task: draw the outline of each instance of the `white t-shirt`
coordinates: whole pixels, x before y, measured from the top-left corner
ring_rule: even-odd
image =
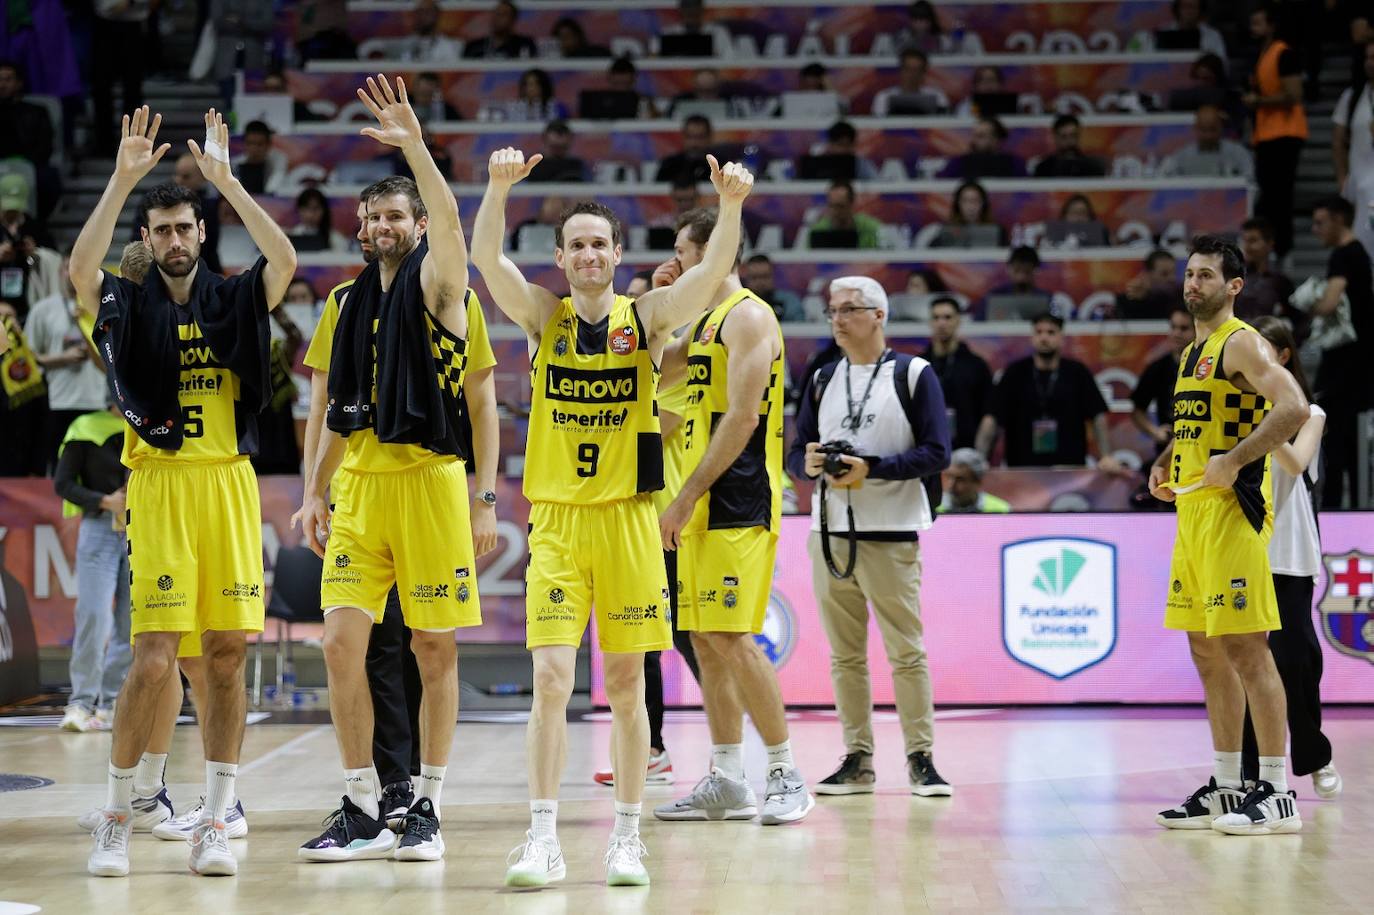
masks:
[[[1352,112],[1352,90],[1348,87],[1340,96],[1333,113],[1333,122],[1346,128],[1350,135],[1350,150],[1349,171],[1352,177],[1361,176],[1366,182],[1374,178],[1374,139],[1371,135],[1371,122],[1374,118],[1374,86],[1366,83],[1357,99],[1353,99],[1354,103]]]
[[[1321,567],[1321,551],[1319,534],[1310,494],[1305,481],[1288,473],[1274,460],[1271,467],[1275,511],[1272,534],[1268,550],[1272,573],[1300,577],[1316,577]],[[1313,457],[1306,474],[1315,482],[1317,478],[1320,447]]]
[[[852,365],[842,358],[825,388],[817,409],[817,425],[821,442],[843,439],[852,443],[859,454],[883,456],[898,454],[915,446],[915,438],[896,391],[894,377],[896,359],[887,359],[877,366],[878,378],[873,378],[874,364]],[[828,526],[832,534],[849,531],[847,508],[852,503],[856,530],[867,535],[927,530],[933,524],[933,514],[922,479],[893,480],[868,478],[856,489],[827,489]],[[913,357],[908,369],[909,391],[914,394],[918,379],[929,363],[918,357]],[[848,396],[853,396],[856,409],[865,389],[870,391],[857,419],[858,429],[850,428]],[[821,503],[818,484],[812,502],[812,531],[819,531]],[[846,394],[846,373],[848,373],[850,395]]]

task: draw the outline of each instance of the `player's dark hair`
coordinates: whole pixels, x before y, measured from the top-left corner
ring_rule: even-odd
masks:
[[[1223,236],[1212,234],[1206,234],[1193,237],[1189,256],[1196,254],[1211,256],[1220,256],[1222,277],[1226,281],[1245,277],[1245,263],[1242,253],[1236,244]]]
[[[1279,317],[1268,315],[1261,315],[1250,321],[1252,327],[1279,352],[1285,349],[1289,351],[1290,357],[1286,367],[1298,383],[1306,398],[1311,402],[1312,392],[1303,369],[1297,343],[1287,322]]]
[[[619,246],[622,242],[622,229],[620,220],[613,210],[599,202],[586,200],[577,202],[564,210],[560,215],[555,231],[555,238],[556,248],[563,248],[563,228],[567,221],[577,215],[590,215],[599,217],[604,219],[610,224],[613,244]]]
[[[680,216],[676,222],[675,231],[680,233],[684,228],[688,228],[688,239],[695,244],[703,246],[707,243],[717,223],[718,211],[715,207],[704,207],[690,210]],[[742,256],[745,240],[742,232],[740,242],[735,256],[734,267],[738,269]]]
[[[401,176],[391,176],[380,180],[371,185],[363,192],[362,199],[365,205],[369,205],[377,198],[399,194],[405,195],[410,201],[413,216],[417,220],[427,217],[427,210],[422,200],[416,184],[413,179]]]
[[[139,214],[142,225],[148,225],[149,212],[154,209],[172,209],[185,204],[192,208],[195,220],[199,222],[202,217],[202,207],[200,195],[193,190],[168,182],[154,187],[145,193],[139,204]]]

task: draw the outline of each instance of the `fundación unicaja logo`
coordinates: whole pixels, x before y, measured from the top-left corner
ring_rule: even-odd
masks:
[[[1005,545],[1002,549],[1002,626],[1004,647],[1014,660],[1056,679],[1065,679],[1107,658],[1116,642],[1117,590],[1116,548],[1113,544],[1079,538],[1037,538]]]

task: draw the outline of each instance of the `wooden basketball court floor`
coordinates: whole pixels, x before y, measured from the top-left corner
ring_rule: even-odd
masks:
[[[237,878],[199,878],[188,874],[186,847],[136,834],[129,879],[91,878],[84,871],[90,839],[76,828],[74,817],[102,801],[109,734],[70,734],[30,727],[0,727],[0,772],[44,776],[51,786],[0,795],[0,913],[40,907],[47,912],[346,913],[365,912],[562,913],[997,912],[1010,911],[1186,913],[1374,912],[1370,851],[1374,846],[1374,710],[1334,709],[1327,722],[1346,789],[1337,801],[1316,800],[1308,777],[1295,780],[1305,827],[1300,835],[1250,838],[1162,830],[1153,814],[1180,801],[1211,774],[1207,727],[1198,709],[942,711],[937,720],[936,762],[956,788],[952,800],[916,798],[906,789],[899,728],[892,713],[877,713],[877,794],[823,799],[801,825],[763,828],[755,823],[662,823],[648,809],[690,789],[710,748],[705,723],[698,713],[670,713],[665,733],[677,772],[676,785],[649,789],[642,828],[653,885],[648,888],[606,888],[601,858],[611,820],[611,792],[591,782],[590,773],[605,761],[609,724],[604,718],[572,722],[559,825],[569,877],[548,890],[514,891],[502,887],[506,856],[527,827],[523,724],[508,717],[459,723],[442,801],[447,857],[440,863],[302,864],[295,847],[312,836],[342,792],[333,732],[328,725],[259,723],[247,729],[239,780],[251,835],[230,843],[242,863]],[[833,713],[794,714],[791,739],[802,771],[813,782],[830,772],[842,750]],[[179,727],[167,777],[175,804],[195,803],[203,778],[198,733]],[[761,788],[764,750],[751,732],[747,746],[749,774]]]

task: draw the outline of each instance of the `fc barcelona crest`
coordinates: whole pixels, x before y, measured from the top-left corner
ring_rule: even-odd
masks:
[[[1323,561],[1327,571],[1326,588],[1317,606],[1322,615],[1322,628],[1327,639],[1335,649],[1345,654],[1363,658],[1374,664],[1374,557],[1356,550],[1340,555],[1323,555]]]

